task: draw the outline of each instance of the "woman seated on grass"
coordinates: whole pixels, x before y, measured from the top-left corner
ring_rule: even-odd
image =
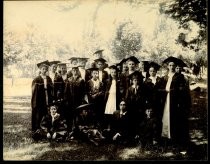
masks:
[[[67,127],[66,120],[61,117],[57,110],[58,110],[58,105],[52,104],[54,105],[50,105],[49,114],[43,117],[41,122],[40,125],[41,128],[37,130],[33,136],[33,139],[36,141],[44,139],[60,141],[64,141],[66,139],[67,133]]]

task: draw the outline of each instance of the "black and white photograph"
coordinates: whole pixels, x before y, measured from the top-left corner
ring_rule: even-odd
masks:
[[[208,102],[207,83],[208,79],[207,34],[207,0],[63,0],[59,1],[43,0],[36,1],[20,0],[13,1],[7,0],[3,2],[3,142],[3,161],[170,161],[208,161],[208,109]]]

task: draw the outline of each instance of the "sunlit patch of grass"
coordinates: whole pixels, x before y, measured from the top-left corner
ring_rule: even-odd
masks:
[[[20,125],[5,125],[3,131],[5,133],[18,133],[29,130],[25,127],[23,127],[23,125],[18,124]]]
[[[49,145],[49,143],[37,143],[35,144],[31,144],[27,146],[25,145],[24,147],[13,149],[8,150],[10,151],[4,151],[3,156],[4,160],[31,160],[36,156],[43,153],[44,152],[48,151],[50,150]]]
[[[129,159],[134,159],[134,158],[139,156],[140,155],[140,151],[138,147],[134,148],[126,148],[122,150],[121,149],[121,153],[119,155],[120,158],[124,160]]]

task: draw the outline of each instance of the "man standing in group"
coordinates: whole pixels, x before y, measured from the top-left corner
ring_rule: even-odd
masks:
[[[89,58],[78,58],[78,63],[79,69],[81,76],[81,77],[86,83],[89,79],[90,80],[91,77],[89,76],[91,76],[88,70],[85,69],[86,65],[87,62]]]
[[[32,132],[33,134],[36,130],[40,128],[40,124],[42,117],[48,113],[47,107],[52,101],[52,81],[50,77],[47,74],[48,69],[49,65],[49,61],[48,60],[37,64],[38,67],[40,71],[40,73],[32,82],[32,96],[31,100],[32,114]]]
[[[62,85],[61,87],[62,81],[62,79],[56,71],[57,71],[58,63],[60,63],[60,61],[51,61],[50,63],[49,61],[50,67],[49,75],[52,80],[53,86],[52,95],[54,100],[56,100],[60,98],[59,95],[60,92],[61,94]]]
[[[107,71],[104,70],[104,67],[106,60],[102,58],[97,58],[99,59],[94,60],[96,64],[96,68],[100,69],[99,70],[99,79],[102,83],[103,81],[103,84],[105,84],[107,79],[108,79],[108,75]]]

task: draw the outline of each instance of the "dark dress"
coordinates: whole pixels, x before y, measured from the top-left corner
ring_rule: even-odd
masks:
[[[42,117],[48,113],[47,105],[51,103],[53,98],[52,95],[52,81],[50,77],[48,76],[46,76],[47,82],[47,89],[44,88],[44,80],[39,74],[39,76],[35,78],[32,82],[32,96],[31,100],[32,114],[32,130],[33,132],[40,128],[40,124]]]
[[[170,92],[166,92],[166,89],[163,96],[164,100],[164,102],[167,102],[166,97],[167,99],[168,94],[170,94],[169,101],[170,102],[169,109],[170,128],[170,132],[171,138],[175,143],[181,144],[185,144],[188,142],[189,138],[188,119],[188,115],[186,114],[190,111],[186,111],[190,108],[185,108],[185,104],[189,104],[189,98],[186,91],[187,91],[186,82],[184,76],[181,74],[175,73],[173,77],[172,76],[172,81],[170,87]],[[163,89],[165,88],[168,80],[168,76],[164,76],[163,81]]]

